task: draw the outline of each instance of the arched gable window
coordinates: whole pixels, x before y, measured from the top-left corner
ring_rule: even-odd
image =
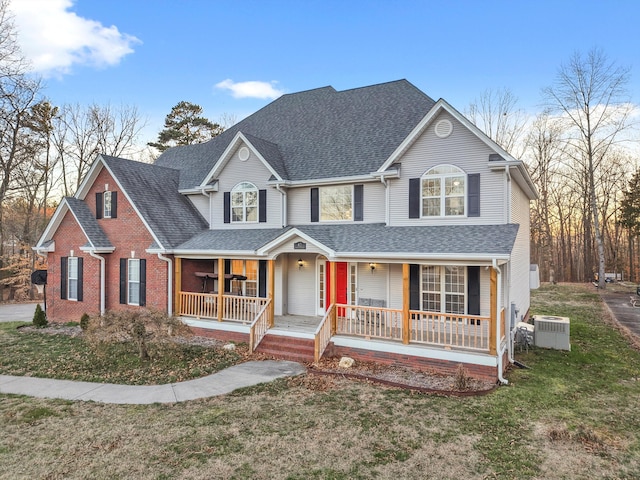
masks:
[[[258,222],[258,189],[253,183],[247,182],[241,182],[234,187],[231,191],[231,222]]]
[[[452,165],[441,165],[428,170],[422,177],[422,217],[445,216],[465,216],[466,182],[466,174],[459,168]]]

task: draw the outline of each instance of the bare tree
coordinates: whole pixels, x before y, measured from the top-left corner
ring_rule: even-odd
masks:
[[[58,117],[53,120],[51,138],[61,169],[63,192],[65,196],[70,195],[77,189],[99,153],[114,156],[129,155],[137,152],[136,142],[144,124],[135,107],[125,106],[114,108],[110,105],[100,106],[95,104],[88,107],[83,107],[77,104],[63,106]]]
[[[522,142],[525,132],[527,117],[523,110],[517,108],[517,98],[508,88],[496,89],[487,89],[469,105],[466,115],[470,120],[488,136],[503,148],[517,158],[522,156],[524,146]]]
[[[576,52],[568,62],[560,67],[553,85],[542,90],[550,106],[555,111],[561,113],[567,129],[566,141],[577,154],[575,160],[584,166],[584,180],[588,196],[591,223],[593,227],[598,253],[599,288],[605,288],[605,250],[597,198],[596,172],[606,158],[612,144],[620,139],[620,133],[627,127],[631,106],[628,102],[628,93],[626,88],[629,78],[629,69],[618,66],[609,60],[603,52],[595,48],[584,56]]]

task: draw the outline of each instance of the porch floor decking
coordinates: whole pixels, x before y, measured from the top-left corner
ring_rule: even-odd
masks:
[[[323,317],[319,316],[284,315],[274,317],[274,328],[269,329],[269,333],[277,334],[280,333],[300,333],[313,335],[322,320]]]

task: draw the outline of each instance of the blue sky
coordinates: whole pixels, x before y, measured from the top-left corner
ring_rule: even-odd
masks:
[[[486,89],[509,88],[519,99],[519,106],[532,114],[541,109],[540,89],[552,83],[558,67],[576,51],[585,52],[599,46],[614,62],[631,68],[630,89],[634,103],[640,102],[640,1],[618,1],[563,0],[511,1],[308,0],[289,1],[139,0],[12,0],[23,50],[34,62],[34,69],[46,77],[46,96],[54,103],[134,104],[148,121],[143,142],[154,140],[172,106],[182,100],[202,105],[206,117],[217,121],[224,113],[240,119],[265,105],[281,93],[288,93],[330,85],[340,90],[405,78],[436,100],[442,96],[461,112]]]

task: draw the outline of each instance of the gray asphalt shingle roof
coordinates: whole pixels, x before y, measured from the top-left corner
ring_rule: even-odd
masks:
[[[207,223],[190,201],[178,192],[179,177],[180,172],[174,169],[103,155],[103,160],[122,186],[133,203],[164,248],[172,248],[184,242],[198,233],[208,228]]]
[[[180,189],[192,188],[201,184],[208,173],[238,132],[255,137],[276,147],[267,148],[266,158],[284,179],[294,181],[368,174],[377,170],[433,106],[435,102],[405,79],[382,84],[342,91],[327,87],[282,96],[206,143],[169,149],[156,160],[156,165],[180,169]]]
[[[419,255],[458,254],[463,256],[482,255],[510,255],[519,229],[517,224],[485,225],[412,226],[389,227],[382,224],[345,224],[343,225],[307,225],[295,227],[300,231],[332,250],[338,255],[352,253],[402,253]],[[288,227],[283,229],[271,229],[213,230],[205,232],[179,246],[177,250],[212,251],[255,251],[282,235],[294,227]]]
[[[208,230],[200,233],[179,246],[176,250],[182,250],[205,251],[211,250],[226,251],[255,251],[276,238],[291,228],[277,228],[275,229],[242,229],[234,230],[230,229],[222,230]]]
[[[105,233],[99,225],[94,215],[84,201],[78,199],[74,197],[66,197],[64,199],[83,230],[87,236],[88,243],[87,246],[99,249],[104,248],[112,248],[113,246]]]

